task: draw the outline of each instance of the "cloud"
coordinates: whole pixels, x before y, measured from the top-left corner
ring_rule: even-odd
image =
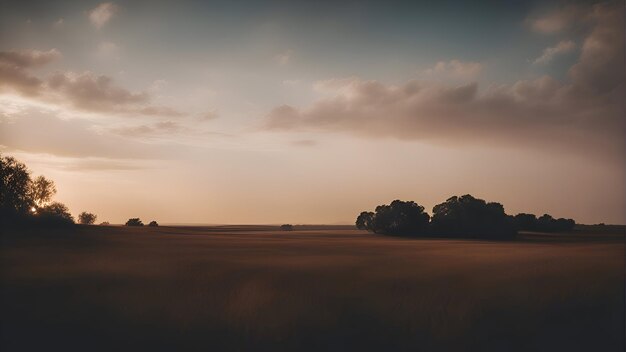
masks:
[[[50,90],[66,99],[75,107],[87,110],[100,111],[108,111],[115,110],[115,107],[146,103],[149,96],[145,93],[134,93],[120,87],[114,86],[110,77],[103,75],[97,75],[90,72],[77,73],[69,72],[57,72],[47,80],[46,85]]]
[[[472,79],[477,77],[481,72],[483,68],[482,64],[477,62],[464,62],[457,60],[451,60],[447,62],[443,61],[437,62],[434,67],[428,69],[422,72],[426,75],[431,75],[447,76],[452,78],[465,79]]]
[[[559,42],[556,46],[545,48],[541,56],[534,60],[534,64],[546,64],[553,60],[553,58],[559,55],[567,53],[573,51],[576,46],[574,42],[570,40],[564,40]]]
[[[293,51],[291,50],[286,50],[286,51],[275,56],[274,59],[279,65],[285,65],[289,63],[293,54]]]
[[[31,50],[15,50],[0,52],[0,92],[7,90],[30,96],[38,95],[42,84],[41,80],[30,73],[29,69],[44,65],[60,58],[61,56],[60,52],[54,48],[47,51]]]
[[[60,58],[62,54],[56,49],[51,49],[47,51],[33,50],[15,50],[4,52],[0,52],[0,63],[23,69],[28,68],[45,65]]]
[[[593,26],[586,36],[577,62],[570,68],[567,81],[563,82],[547,76],[531,80],[522,80],[506,85],[492,85],[481,90],[476,83],[453,85],[420,82],[411,80],[399,85],[388,85],[378,81],[357,78],[335,79],[319,82],[313,88],[328,94],[307,107],[299,108],[287,105],[277,106],[267,114],[264,127],[270,130],[320,131],[349,133],[366,137],[430,141],[443,144],[492,143],[525,148],[533,146],[545,149],[551,147],[558,151],[585,152],[622,157],[624,132],[624,94],[623,63],[624,51],[623,12],[601,4],[592,8]],[[442,70],[449,67],[444,63]]]
[[[199,120],[204,121],[208,121],[213,120],[219,117],[219,112],[218,114],[217,110],[210,110],[212,111],[208,111],[198,116]]]
[[[147,158],[164,157],[165,153],[161,150],[139,143],[134,143],[124,138],[109,134],[98,133],[90,122],[83,120],[63,120],[54,113],[33,107],[12,115],[13,119],[0,119],[0,144],[6,146],[9,151],[21,151],[31,153],[45,153],[63,157],[89,157],[123,159]],[[1,112],[4,107],[0,107]]]
[[[174,133],[177,133],[183,130],[183,127],[178,124],[178,123],[170,121],[164,121],[148,125],[143,125],[120,127],[112,129],[111,128],[111,132],[124,136],[133,137],[145,137],[163,135],[170,135]]]
[[[103,27],[107,23],[109,22],[114,15],[118,12],[119,8],[117,5],[111,2],[105,2],[107,3],[102,3],[90,11],[89,11],[88,15],[89,19],[94,26],[99,29]]]
[[[105,41],[98,44],[97,49],[97,54],[100,58],[107,59],[116,60],[116,61],[120,59],[120,49],[118,45],[109,41]]]
[[[561,32],[567,29],[577,21],[584,17],[586,13],[585,8],[579,5],[569,5],[555,10],[545,15],[529,19],[530,26],[532,30],[539,33],[550,34]]]
[[[102,112],[133,115],[164,116],[170,117],[183,116],[184,114],[172,108],[163,106],[155,106],[150,103],[150,95],[146,92],[133,92],[115,85],[111,77],[104,75],[98,75],[88,71],[80,73],[70,72],[57,72],[45,78],[36,77],[31,71],[32,68],[40,67],[60,58],[61,54],[58,50],[52,49],[47,51],[31,50],[12,51],[0,52],[0,93],[6,91],[29,97],[34,97],[44,102],[92,112]]]

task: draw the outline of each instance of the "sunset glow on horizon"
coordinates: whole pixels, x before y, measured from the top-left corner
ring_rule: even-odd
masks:
[[[56,183],[57,200],[66,204],[74,215],[84,210],[98,214],[98,222],[123,223],[134,216],[164,224],[353,224],[358,213],[396,199],[413,200],[429,210],[451,196],[467,194],[503,204],[507,213],[545,213],[586,223],[626,224],[624,13],[622,2],[556,1],[488,2],[345,2],[163,1],[103,2],[93,1],[0,2],[0,153],[22,160],[37,175],[42,174]]]

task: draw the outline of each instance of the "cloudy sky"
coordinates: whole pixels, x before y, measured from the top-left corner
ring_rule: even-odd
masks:
[[[528,212],[573,218],[584,223],[626,223],[625,142],[624,8],[622,2],[474,1],[403,2],[191,1],[0,1],[0,152],[22,159],[36,174],[43,174],[56,181],[59,199],[75,214],[84,210],[96,213],[99,221],[123,222],[131,216],[166,223],[351,223],[359,212],[396,199],[414,200],[428,209],[452,195],[468,194],[503,203],[508,213]]]

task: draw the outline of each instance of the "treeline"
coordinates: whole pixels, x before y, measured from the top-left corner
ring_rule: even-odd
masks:
[[[43,176],[33,177],[26,165],[13,157],[0,155],[0,225],[4,227],[23,227],[27,226],[42,227],[65,227],[74,225],[75,221],[67,206],[52,200],[57,191],[54,182]],[[94,223],[97,217],[96,215],[88,212],[81,212],[78,216],[78,223],[90,225]]]
[[[444,202],[435,206],[432,212],[432,216],[425,212],[424,207],[412,201],[405,201],[395,200],[388,205],[381,205],[375,208],[375,212],[362,212],[356,219],[357,228],[382,234],[397,235],[447,237],[499,239],[514,239],[518,231],[559,232],[572,230],[575,224],[573,219],[554,219],[551,215],[546,214],[538,218],[532,214],[520,214],[513,216],[506,214],[502,204],[494,202],[487,202],[469,195],[451,197]]]
[[[10,156],[0,156],[0,227],[64,227],[74,225],[75,221],[66,205],[52,200],[57,191],[54,182],[42,176],[32,177],[31,172],[25,164]],[[78,216],[78,223],[86,225],[93,225],[98,217],[94,213],[81,212]],[[144,226],[139,218],[131,218],[125,226]],[[148,226],[158,226],[157,221],[151,221]],[[106,221],[100,225],[110,225]]]

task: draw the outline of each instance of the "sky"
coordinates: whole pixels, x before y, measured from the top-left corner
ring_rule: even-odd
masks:
[[[66,204],[74,215],[84,210],[97,214],[99,222],[122,223],[132,217],[181,224],[350,224],[361,211],[398,199],[415,201],[428,209],[452,196],[466,194],[503,204],[508,214],[524,212],[570,218],[582,223],[626,223],[624,7],[622,2],[560,1],[327,1],[311,2],[289,1],[0,1],[0,153],[17,157],[33,171],[55,181],[58,191],[55,199]]]

